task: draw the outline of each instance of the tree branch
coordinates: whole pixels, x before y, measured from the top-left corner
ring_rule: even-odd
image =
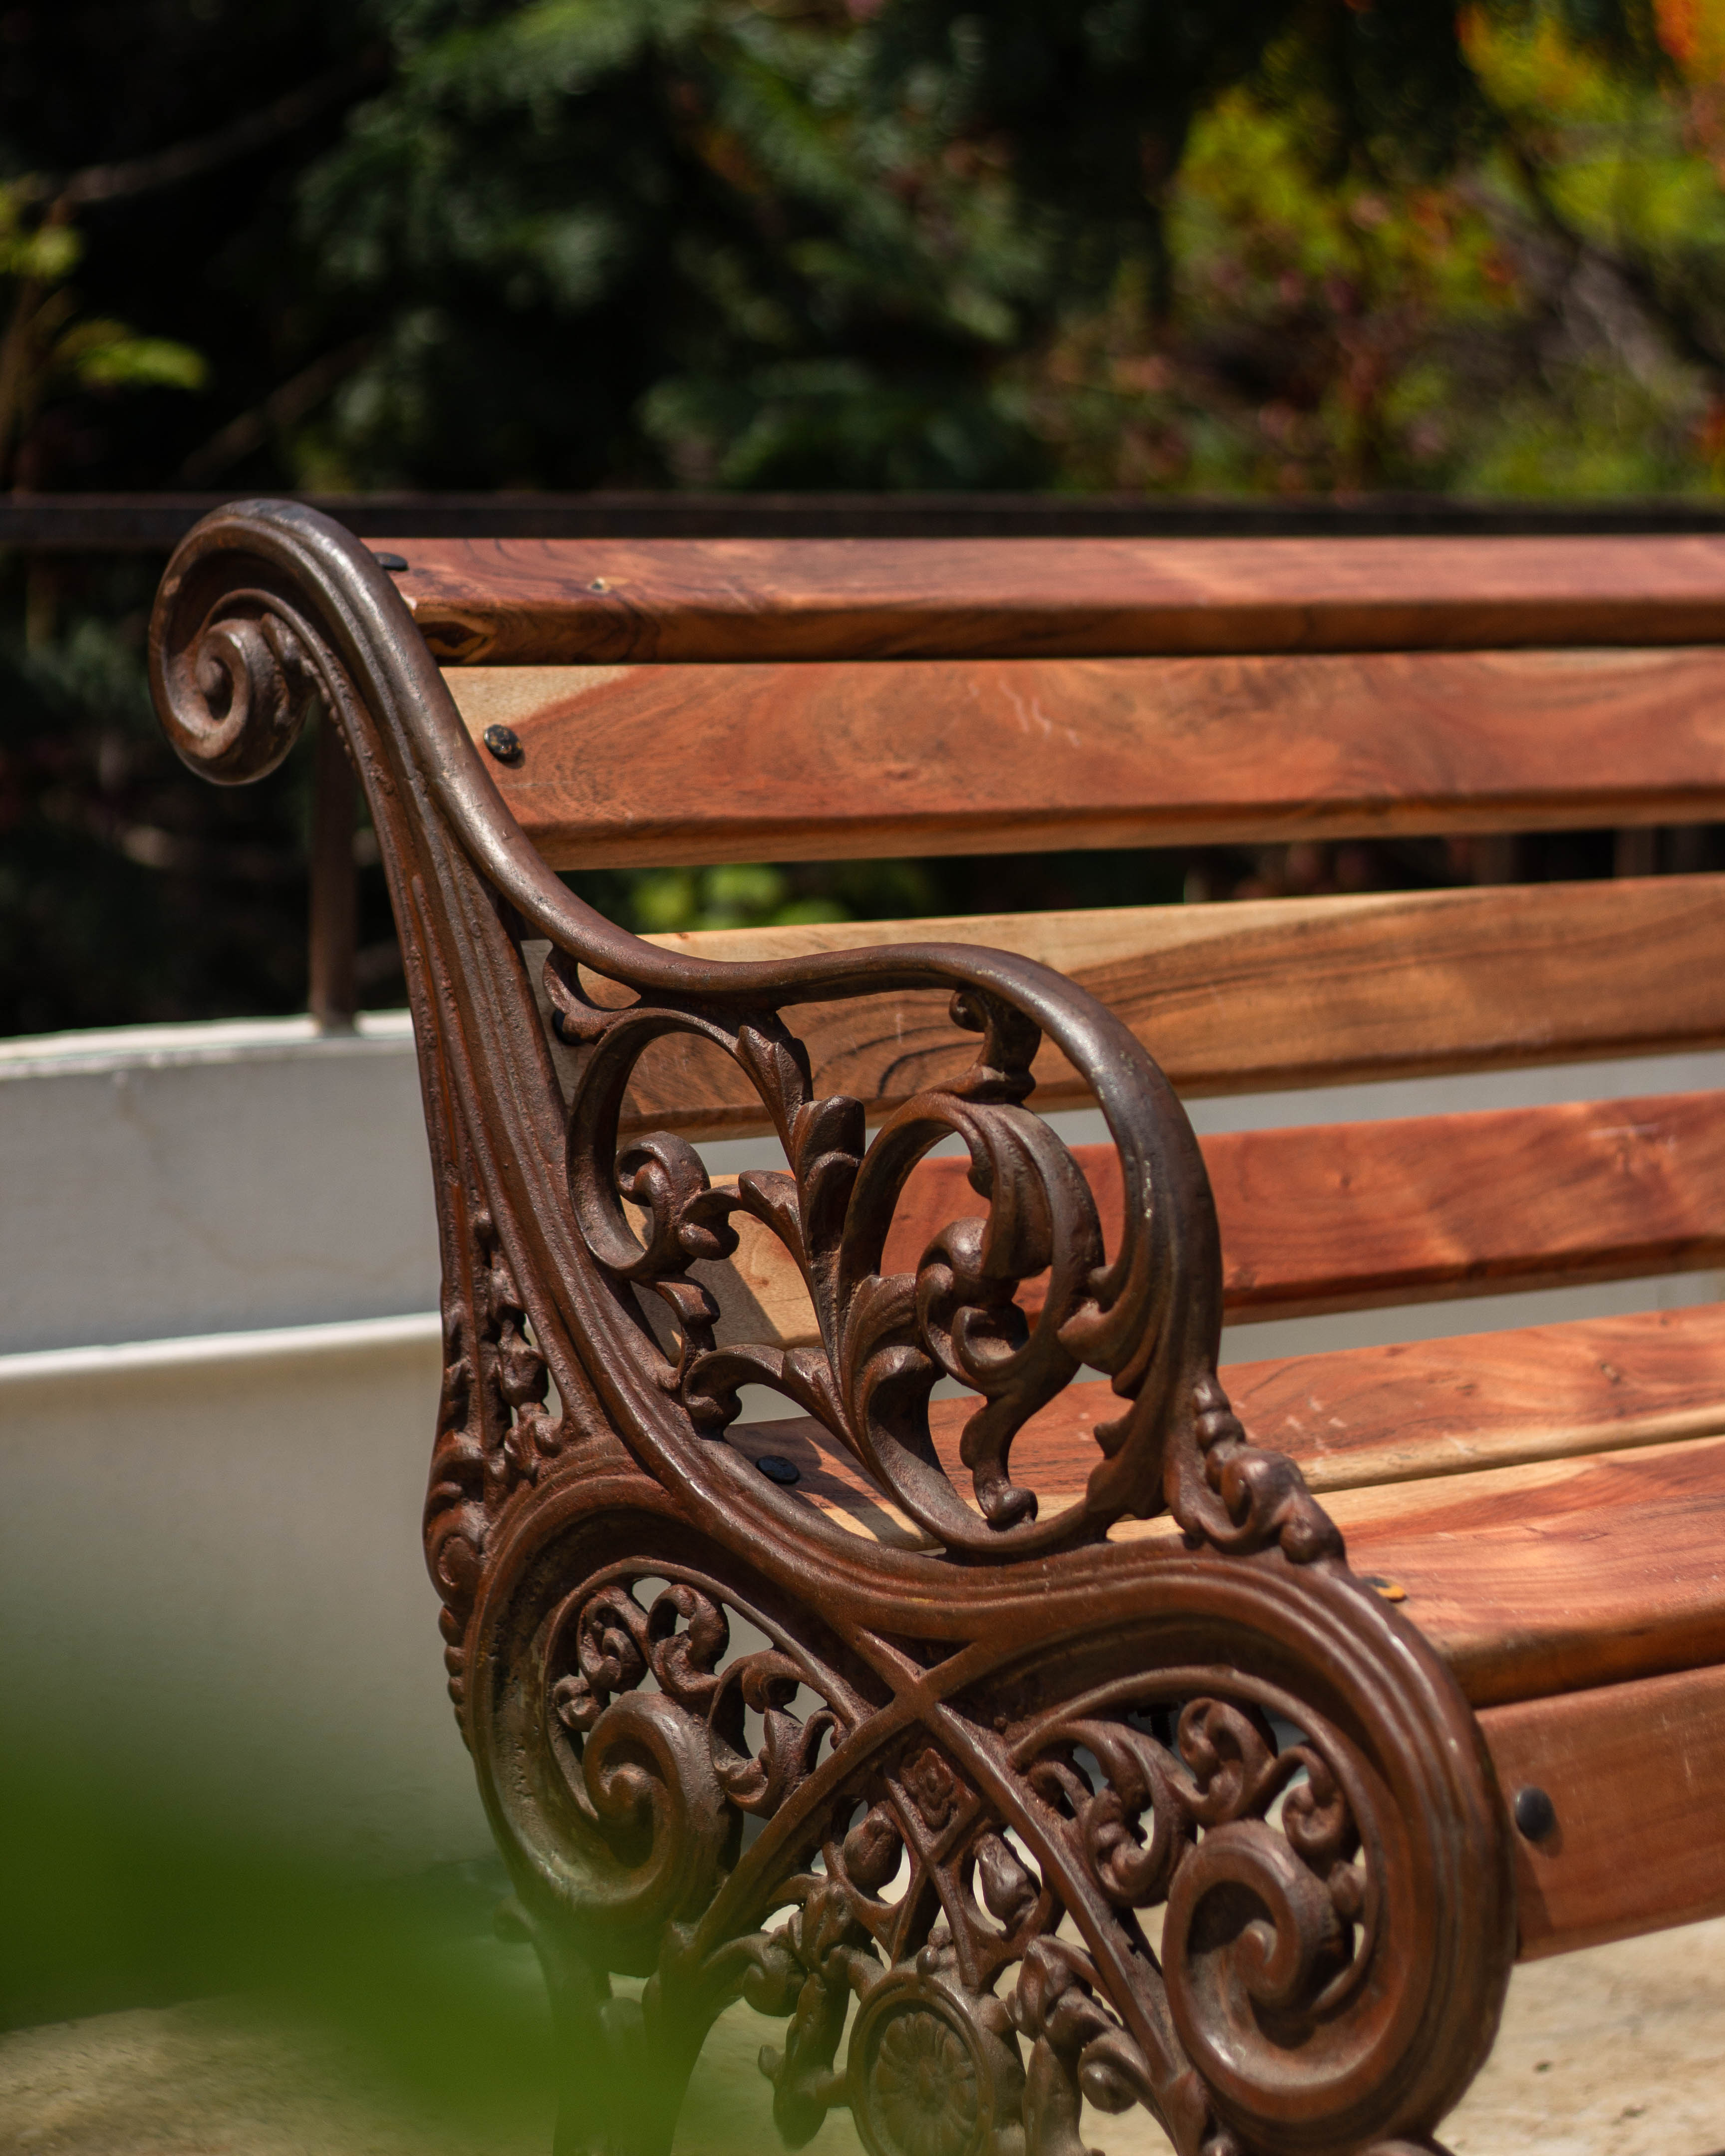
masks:
[[[213,132],[138,158],[84,167],[62,177],[33,174],[18,184],[18,192],[28,200],[50,199],[58,211],[134,196],[198,177],[270,144],[344,101],[388,72],[388,57],[380,50],[329,71],[268,105]]]
[[[1725,380],[1725,355],[1712,327],[1697,309],[1662,287],[1653,264],[1593,241],[1570,223],[1549,196],[1543,168],[1513,129],[1506,129],[1504,140],[1539,221],[1574,259],[1590,258],[1615,275],[1666,336],[1678,355],[1717,380]]]
[[[324,399],[372,353],[377,340],[368,335],[326,354],[272,392],[262,403],[236,415],[184,460],[176,477],[180,484],[196,485],[213,479],[264,443],[271,431],[290,426]]]

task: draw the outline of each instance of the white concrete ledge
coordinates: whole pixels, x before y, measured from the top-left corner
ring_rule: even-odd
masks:
[[[417,1065],[407,1013],[367,1014],[354,1034],[320,1034],[306,1017],[95,1030],[0,1043],[0,1354],[22,1354],[391,1317],[435,1306],[439,1292],[439,1245]]]
[[[436,1311],[402,1316],[23,1353],[0,1357],[0,1395],[19,1389],[79,1385],[157,1372],[183,1373],[250,1366],[259,1372],[284,1364],[420,1350],[440,1342],[440,1319]]]
[[[0,1040],[0,1080],[139,1069],[162,1069],[255,1060],[275,1060],[301,1050],[323,1056],[396,1051],[412,1044],[411,1014],[403,1011],[361,1014],[353,1031],[323,1032],[309,1015],[88,1029]]]

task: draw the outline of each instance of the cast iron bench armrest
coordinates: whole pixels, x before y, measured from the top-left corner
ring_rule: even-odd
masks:
[[[400,927],[439,1188],[447,1363],[426,1527],[454,1697],[569,2047],[568,2146],[663,2149],[704,2029],[737,1990],[792,2024],[773,2071],[780,2124],[798,2142],[839,2100],[887,2156],[922,2148],[894,2092],[924,2051],[950,2070],[934,2118],[956,2152],[1025,2132],[1032,2156],[1072,2156],[1080,2102],[1152,2107],[1183,2153],[1382,2146],[1441,2117],[1489,2044],[1515,1943],[1504,1817],[1477,1723],[1420,1634],[1348,1573],[1339,1537],[1289,1458],[1250,1445],[1216,1378],[1222,1274],[1211,1190],[1184,1111],[1134,1034],[1081,988],[1032,959],[958,943],[903,944],[739,964],[668,952],[608,925],[554,876],[511,816],[403,600],[369,552],[314,511],[260,502],[206,519],[175,556],[152,624],[151,671],[163,722],[188,765],[228,784],[273,769],[315,707],[340,724],[367,792]],[[870,1140],[859,1100],[819,1097],[788,1016],[803,1004],[937,987],[979,1044],[969,1070],[895,1106]],[[619,1134],[631,1071],[665,1034],[695,1035],[727,1055],[760,1101],[788,1165],[716,1188],[684,1138]],[[726,1440],[749,1383],[787,1396],[920,1534],[849,1535]],[[699,1268],[729,1256],[745,1214],[784,1245],[809,1290],[819,1344],[724,1338]],[[1113,1383],[1085,1489],[1050,1517],[1010,1470],[1014,1435],[1088,1365]],[[1123,1194],[1111,1251],[1080,1162],[1025,1103],[1045,1034],[1103,1108]],[[917,1163],[956,1134],[988,1212],[933,1233],[912,1273],[882,1270],[889,1226]],[[929,1430],[929,1396],[944,1374],[979,1396],[961,1440],[968,1495],[948,1475]],[[641,2008],[605,1999],[608,1969],[653,1976]],[[1150,1953],[1137,1912],[1167,1904],[1163,1957]],[[852,1994],[862,2001],[842,2077],[832,2064]],[[1123,1543],[1109,1528],[1168,1512],[1161,1532]],[[644,2040],[664,2071],[623,2071]],[[1034,1317],[1014,1298],[1045,1273]],[[730,1654],[736,1620],[762,1644]]]

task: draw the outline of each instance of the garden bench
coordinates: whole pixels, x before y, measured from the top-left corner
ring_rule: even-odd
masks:
[[[162,583],[151,639],[157,708],[182,757],[223,783],[273,768],[315,709],[341,728],[368,797],[401,931],[438,1188],[448,1346],[425,1528],[457,1713],[557,2011],[567,2086],[560,2149],[663,2151],[705,2031],[738,1993],[786,2027],[761,2058],[792,2146],[846,2105],[871,2156],[1077,2156],[1081,2111],[1148,2107],[1183,2156],[1423,2148],[1490,2048],[1512,1963],[1725,1911],[1725,1312],[1717,1304],[1216,1368],[1220,1323],[1725,1264],[1725,1097],[1705,1093],[1195,1137],[1176,1097],[1625,1055],[1725,1043],[1725,879],[1706,875],[632,937],[573,896],[559,868],[1606,827],[1725,818],[1725,541],[1684,539],[410,543],[373,552],[304,507],[249,503],[205,520]],[[696,1141],[776,1137],[783,1168],[710,1177]],[[1034,1111],[1094,1107],[1107,1142],[1070,1145]]]

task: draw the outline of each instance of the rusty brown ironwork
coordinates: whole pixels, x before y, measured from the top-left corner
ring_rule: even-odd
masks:
[[[308,982],[309,1011],[322,1031],[352,1030],[357,1009],[357,962],[358,891],[354,847],[356,832],[355,788],[352,767],[341,735],[327,719],[316,726],[312,798]]]
[[[179,754],[208,778],[240,783],[278,764],[315,707],[342,728],[369,802],[402,933],[439,1194],[446,1363],[424,1525],[454,1701],[557,2014],[567,2087],[559,2151],[665,2151],[690,2070],[713,2018],[739,1994],[786,2028],[761,2059],[789,2146],[847,2106],[870,2156],[1079,2156],[1081,2110],[1148,2107],[1183,2156],[1420,2148],[1490,2047],[1515,1945],[1505,1813],[1475,1717],[1420,1633],[1348,1573],[1340,1538],[1289,1460],[1251,1445],[1217,1381],[1221,1276],[1214,1212],[1195,1140],[1162,1074],[1127,1029],[1066,978],[1022,957],[940,944],[724,966],[642,944],[576,900],[521,838],[388,576],[342,530],[305,506],[253,504],[208,518],[182,544],[162,587],[151,638],[157,704]],[[933,985],[978,1040],[970,1070],[867,1130],[857,1101],[818,1096],[793,1023],[798,1004]],[[629,1074],[654,1040],[696,1034],[733,1060],[778,1132],[787,1167],[716,1191],[694,1149],[668,1133],[619,1137]],[[849,1534],[726,1441],[745,1383],[783,1394],[921,1532],[895,1543]],[[761,1222],[795,1257],[817,1315],[819,1345],[792,1350],[728,1335],[700,1271],[734,1248],[737,1214]],[[1086,1364],[1109,1374],[1116,1401],[1081,1496],[1050,1514],[1012,1466],[1014,1434]],[[1045,1034],[1089,1081],[1111,1132],[1129,1201],[1112,1250],[1075,1158],[1029,1106],[1031,1056]],[[956,1136],[988,1213],[935,1235],[912,1274],[882,1272],[888,1224],[911,1168]],[[976,1395],[956,1484],[931,1441],[927,1401],[943,1375]],[[1168,1512],[1182,1533],[1111,1542],[1116,1521]],[[646,1979],[639,2001],[612,1994],[613,1973]],[[1046,1276],[1034,1322],[1016,1293]]]

